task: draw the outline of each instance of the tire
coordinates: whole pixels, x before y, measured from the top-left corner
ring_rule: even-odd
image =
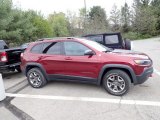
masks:
[[[17,67],[16,69],[20,74],[22,71],[20,67]]]
[[[111,70],[104,75],[103,80],[103,86],[108,93],[112,95],[118,96],[122,96],[128,92],[130,88],[131,84],[131,80],[127,73],[121,70],[115,69],[116,70]]]
[[[47,84],[47,81],[43,74],[39,68],[34,68],[30,69],[27,73],[27,78],[30,85],[34,88],[41,88]]]
[[[130,50],[131,50],[131,41],[127,39],[125,41],[125,49]]]

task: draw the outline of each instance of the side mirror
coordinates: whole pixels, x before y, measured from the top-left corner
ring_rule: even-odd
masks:
[[[95,55],[94,51],[90,50],[86,50],[84,54],[84,55],[88,55],[91,56]]]

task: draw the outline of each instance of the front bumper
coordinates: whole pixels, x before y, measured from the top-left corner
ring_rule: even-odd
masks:
[[[136,80],[137,78],[135,85],[137,84],[141,84],[144,83],[147,79],[148,81],[148,78],[152,75],[153,71],[153,67],[149,67],[151,68],[145,68],[142,74],[140,75],[136,75]]]

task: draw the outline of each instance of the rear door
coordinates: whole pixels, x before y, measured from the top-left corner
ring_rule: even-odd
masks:
[[[65,58],[63,50],[63,43],[61,42],[47,42],[49,43],[44,43],[43,47],[42,48],[42,54],[40,59],[39,60],[40,62],[44,67],[47,73],[47,74],[51,75],[60,74],[64,74],[65,70],[64,71],[64,66],[63,62],[65,61]]]
[[[71,41],[65,42],[64,42],[65,54],[66,54],[65,61],[65,74],[72,77],[71,78],[71,79],[78,80],[87,80],[92,79],[94,83],[95,82],[97,77],[98,77],[97,70],[98,72],[98,64],[99,62],[96,55],[90,56],[83,55],[86,50],[90,50],[91,49],[82,44],[78,42]],[[76,79],[73,78],[75,77]]]

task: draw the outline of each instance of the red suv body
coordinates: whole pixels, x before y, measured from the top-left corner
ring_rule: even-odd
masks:
[[[106,47],[95,42],[88,40],[77,38],[58,38],[56,39],[45,40],[41,41],[32,43],[29,46],[21,56],[22,63],[21,66],[22,71],[24,72],[28,79],[28,80],[32,87],[38,88],[44,86],[47,82],[51,80],[66,81],[72,81],[87,82],[94,83],[99,85],[103,84],[104,88],[111,94],[116,95],[122,95],[126,93],[129,89],[131,83],[135,84],[134,85],[143,83],[150,77],[153,72],[152,61],[146,54],[127,50],[113,50]]]

